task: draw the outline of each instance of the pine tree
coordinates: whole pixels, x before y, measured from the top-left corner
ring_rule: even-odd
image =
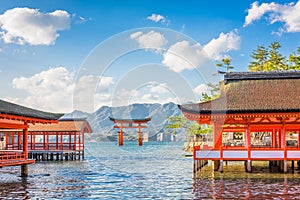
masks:
[[[254,50],[251,56],[253,59],[248,66],[248,70],[251,71],[265,71],[265,67],[267,62],[267,59],[269,54],[268,49],[264,46],[258,46],[256,50]]]
[[[286,57],[279,53],[279,50],[281,46],[279,42],[273,42],[268,47],[262,46],[257,46],[259,47],[255,50],[254,50],[251,56],[253,59],[248,66],[248,70],[251,71],[268,71],[283,70],[287,70],[291,69],[287,62]]]
[[[270,44],[269,47],[270,48],[269,53],[266,69],[265,71],[282,70],[288,70],[289,68],[287,64],[286,57],[279,53],[279,49],[281,46],[279,42],[274,42]]]
[[[298,47],[297,51],[292,53],[291,55],[290,53],[289,59],[290,65],[290,69],[295,70],[300,70],[300,47]]]
[[[225,68],[225,72],[224,70],[218,70],[218,74],[224,74],[229,72],[234,68],[231,64],[231,58],[223,58],[222,61],[222,63],[219,63],[215,65],[220,68]]]

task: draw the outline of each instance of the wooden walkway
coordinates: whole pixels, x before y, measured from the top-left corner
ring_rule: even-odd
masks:
[[[200,148],[200,146],[194,146],[194,172],[196,172],[204,166],[204,161],[212,160],[214,165],[214,170],[220,170],[220,172],[223,172],[223,161],[245,161],[245,169],[248,173],[252,171],[252,161],[268,161],[270,168],[274,166],[278,166],[280,170],[279,171],[286,173],[288,169],[288,162],[290,162],[293,170],[295,161],[299,166],[300,162],[300,147],[286,147],[282,148],[266,147],[258,147],[260,148],[250,147],[247,148],[243,147],[221,147],[218,149],[208,147]]]

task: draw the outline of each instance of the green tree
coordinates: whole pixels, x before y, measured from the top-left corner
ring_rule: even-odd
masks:
[[[231,64],[231,58],[223,58],[221,63],[216,64],[217,67],[222,68],[224,69],[218,70],[218,74],[224,74],[229,72],[234,68]],[[225,72],[224,70],[225,68]]]
[[[270,44],[269,47],[270,48],[269,53],[267,64],[267,66],[266,66],[269,71],[274,70],[287,70],[289,69],[285,56],[279,53],[279,49],[281,46],[279,42],[274,42]]]
[[[180,128],[185,128],[186,130],[186,132],[189,137],[193,137],[195,135],[200,135],[212,133],[212,127],[210,126],[204,126],[197,123],[189,120],[183,115],[178,115],[180,116],[172,116],[168,117],[168,119],[169,123],[164,127],[172,130],[171,134],[176,134],[176,130]]]
[[[256,50],[254,50],[251,56],[253,60],[252,60],[248,66],[248,70],[251,71],[268,71],[283,70],[287,70],[291,69],[287,62],[286,57],[282,55],[279,51],[280,47],[281,49],[281,44],[278,42],[272,42],[267,48],[264,46],[258,46]]]
[[[209,101],[217,98],[220,96],[220,84],[216,84],[208,83],[207,85],[209,89],[209,94],[206,92],[202,92],[202,97],[200,101],[203,102]]]
[[[290,54],[289,58],[288,62],[289,60],[290,65],[290,69],[295,70],[300,70],[300,47],[298,47],[296,52],[292,52],[294,53]]]
[[[212,100],[212,97],[205,92],[202,92],[201,96],[202,94],[201,102],[206,102]]]
[[[190,123],[188,119],[183,115],[178,115],[180,116],[172,116],[168,117],[168,119],[169,123],[164,127],[173,131],[171,132],[174,136],[176,134],[176,130],[180,128],[187,128],[189,123]]]
[[[215,84],[211,83],[208,83],[207,85],[209,89],[209,94],[206,92],[202,92],[202,97],[200,101],[203,102],[209,101],[218,98],[220,95],[220,85],[219,83]],[[231,65],[231,59],[229,58],[223,58],[221,63],[216,64],[217,67],[220,68],[225,68],[225,71],[217,70],[219,71],[215,74],[212,75],[217,75],[224,74],[230,72],[230,71],[235,68]]]
[[[266,66],[267,60],[269,54],[268,49],[264,46],[258,46],[256,50],[254,50],[251,56],[253,60],[253,62],[252,60],[248,66],[248,70],[251,71],[265,71],[264,67]]]

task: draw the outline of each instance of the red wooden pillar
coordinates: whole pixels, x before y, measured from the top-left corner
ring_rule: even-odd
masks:
[[[118,133],[118,144],[119,146],[123,146],[124,140],[123,136],[124,138],[123,125],[124,124],[120,123],[120,131]]]
[[[30,137],[30,148],[32,151],[32,145],[33,141],[32,134],[31,132],[29,133]]]
[[[276,129],[272,129],[272,147],[276,147],[277,146],[276,143]]]
[[[46,132],[46,149],[49,150],[49,132]]]
[[[72,138],[70,131],[69,133],[69,151],[71,148],[71,144],[72,140],[71,136]]]
[[[56,132],[56,150],[58,150],[58,132]]]
[[[76,143],[77,136],[76,138],[77,132],[76,130],[74,133],[74,148],[76,151],[76,145],[77,141]]]
[[[298,143],[297,144],[299,148],[300,145],[300,131],[296,131],[298,132]]]
[[[5,149],[9,149],[6,147],[8,147],[9,137],[9,133],[7,131],[5,134],[5,138],[6,144],[5,145]]]
[[[60,132],[60,149],[63,150],[63,142],[62,144],[63,139],[62,136],[63,138],[62,132]]]
[[[24,125],[26,126],[23,130],[23,152],[26,160],[28,157],[28,131],[27,122],[25,122]]]
[[[84,151],[84,132],[82,130],[82,145]]]
[[[78,132],[78,144],[80,151],[81,149],[81,141],[82,133],[80,132]]]
[[[18,148],[16,148],[20,150],[21,148],[21,142],[22,144],[21,137],[21,132],[16,133],[18,134]],[[15,143],[14,138],[14,131],[12,137],[12,143],[14,147],[14,141]]]
[[[139,122],[138,125],[138,145],[141,146],[142,146],[143,142],[142,132],[141,131],[141,126],[140,128],[141,124]]]
[[[33,136],[33,149],[37,148],[34,146],[36,146],[35,142],[36,144],[36,138],[37,132],[32,132]]]
[[[249,124],[248,123],[245,131],[245,146],[246,148],[251,147],[251,132]]]
[[[121,129],[118,133],[118,144],[119,146],[123,146],[124,139],[123,136],[124,134],[122,130]]]
[[[12,144],[11,142],[12,146],[12,149],[14,149],[14,144],[15,146],[14,141],[14,132],[11,132],[12,138]],[[20,144],[19,146],[18,144],[18,149],[20,149]],[[18,135],[18,141],[19,139],[19,133]],[[19,142],[17,143],[19,144]]]
[[[278,146],[276,146],[280,148],[281,146],[281,141],[282,139],[281,134],[282,130],[280,129],[277,130]]]
[[[222,125],[215,122],[214,125],[214,148],[219,149],[220,149],[220,148],[222,145]]]
[[[281,134],[281,148],[285,148],[284,147],[286,143],[286,135],[285,128],[285,124],[283,124],[281,128],[281,132],[280,130]]]

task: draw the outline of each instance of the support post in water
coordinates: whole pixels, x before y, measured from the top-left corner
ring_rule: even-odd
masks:
[[[119,146],[123,146],[124,138],[124,131],[123,133],[122,128],[118,133],[118,144]]]
[[[28,175],[28,164],[22,164],[21,167],[21,176],[23,177],[27,177]]]
[[[249,160],[247,162],[247,172],[251,173],[252,171],[252,162],[253,161]]]

